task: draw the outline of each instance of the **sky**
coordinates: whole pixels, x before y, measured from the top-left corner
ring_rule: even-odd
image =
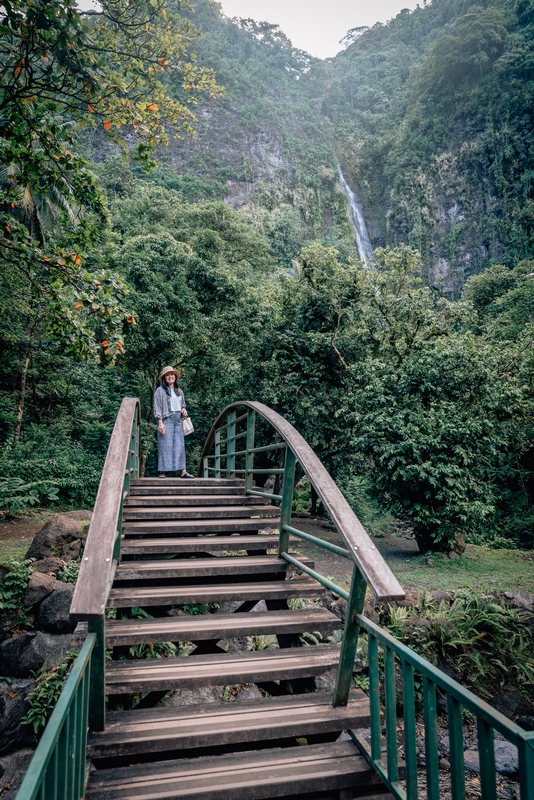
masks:
[[[320,58],[332,57],[343,48],[339,43],[349,29],[363,25],[372,26],[376,21],[385,22],[394,17],[404,8],[414,9],[418,3],[412,0],[339,0],[281,0],[219,0],[225,15],[231,17],[235,16],[276,23],[291,40],[294,46]]]

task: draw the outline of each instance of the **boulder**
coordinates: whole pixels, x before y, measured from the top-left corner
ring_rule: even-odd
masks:
[[[89,510],[75,510],[73,511],[67,512],[63,515],[73,519],[82,522],[90,522],[92,519],[93,512]]]
[[[221,697],[224,691],[224,686],[214,686],[210,687],[186,688],[180,690],[173,690],[162,700],[162,705],[174,707],[181,706],[195,705],[201,703],[217,703],[221,701]]]
[[[20,616],[20,612],[17,610],[5,609],[7,610],[0,610],[0,638],[9,635],[12,629],[15,627]]]
[[[257,685],[253,683],[250,684],[245,684],[240,687],[238,693],[236,694],[235,701],[238,702],[254,700],[262,700],[262,695]]]
[[[519,772],[519,763],[517,747],[508,741],[500,741],[498,740],[494,742],[495,760],[495,765],[496,771],[502,774],[512,776]],[[468,750],[464,752],[464,760],[466,769],[476,773],[480,773],[480,760],[478,750]]]
[[[36,748],[24,748],[13,752],[0,758],[0,795],[3,800],[15,800],[19,788],[25,775]]]
[[[53,591],[56,581],[54,577],[45,573],[34,571],[30,577],[24,598],[24,606],[31,607],[39,603]]]
[[[430,594],[435,603],[438,604],[444,601],[445,602],[450,604],[452,602],[453,596],[451,593],[444,590],[432,590]]]
[[[32,564],[32,569],[33,569],[44,574],[56,576],[58,572],[66,566],[66,562],[60,558],[54,557],[47,558],[36,561]]]
[[[333,668],[320,675],[317,675],[314,679],[315,684],[317,691],[322,692],[333,692],[335,688],[337,676],[337,668]]]
[[[41,632],[27,632],[3,642],[0,646],[0,675],[21,678],[28,678],[34,672],[40,669],[45,661],[50,668],[59,662],[61,655],[70,649],[71,638],[70,634],[60,635],[54,635]]]
[[[21,720],[29,710],[28,696],[35,686],[35,680],[29,679],[16,679],[8,683],[4,681],[0,682],[0,755],[4,755],[14,749],[32,744],[35,738],[32,726],[21,724]]]
[[[72,561],[78,557],[81,547],[85,540],[86,534],[77,520],[71,518],[64,514],[54,514],[36,535],[25,557],[40,560],[52,557],[58,557],[66,561]]]
[[[37,613],[36,622],[38,628],[49,633],[64,634],[73,632],[76,624],[70,620],[69,615],[70,608],[75,588],[73,584],[64,583],[56,581],[53,591],[44,599],[40,605]]]

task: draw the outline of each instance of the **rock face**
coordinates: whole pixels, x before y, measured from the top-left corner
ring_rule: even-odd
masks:
[[[27,725],[21,725],[21,720],[29,710],[29,704],[27,698],[35,686],[35,680],[22,680],[18,679],[10,682],[0,682],[0,756],[10,751],[14,748],[19,748],[33,743],[34,739],[33,729]]]
[[[24,606],[31,607],[39,603],[53,591],[56,582],[54,578],[48,574],[35,571],[31,575],[24,598]]]
[[[20,785],[28,768],[31,759],[34,753],[34,748],[23,748],[0,758],[0,787],[2,800],[15,800]]]
[[[62,654],[70,648],[71,634],[56,635],[40,632],[27,632],[7,640],[0,645],[0,674],[12,676],[19,678],[29,678],[31,674],[41,668],[45,660],[50,668],[57,664]]]
[[[46,632],[57,634],[66,634],[74,631],[75,625],[69,618],[70,607],[75,587],[71,584],[63,583],[56,580],[53,590],[42,602],[37,613],[36,622],[38,628]]]
[[[39,560],[46,559],[50,557],[58,557],[67,562],[76,559],[79,555],[86,536],[82,527],[78,521],[64,514],[56,514],[44,525],[35,537],[25,557]]]

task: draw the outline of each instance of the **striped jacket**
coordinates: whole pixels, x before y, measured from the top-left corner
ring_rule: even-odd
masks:
[[[166,418],[171,416],[171,411],[170,396],[161,386],[156,389],[154,396],[154,418],[163,420]],[[182,401],[182,409],[185,409],[185,399],[183,391],[177,387],[174,390],[177,395],[181,397]]]

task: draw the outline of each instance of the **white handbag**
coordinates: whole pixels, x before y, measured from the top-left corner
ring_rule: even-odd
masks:
[[[182,420],[183,431],[184,435],[185,436],[189,435],[194,432],[194,427],[192,422],[189,416],[188,417],[184,417]]]

